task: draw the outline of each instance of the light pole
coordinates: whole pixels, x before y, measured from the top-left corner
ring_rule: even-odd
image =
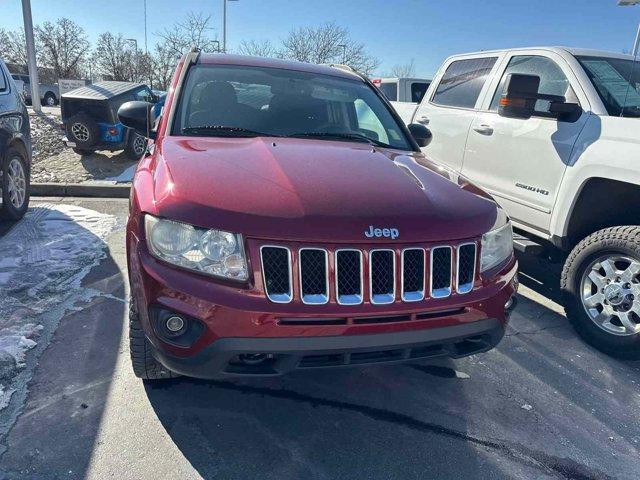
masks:
[[[41,108],[39,88],[39,81],[37,67],[33,29],[33,25],[30,0],[22,0],[24,26],[25,32],[27,54],[32,104],[33,108],[36,113],[41,113],[42,109]]]
[[[640,24],[639,24],[632,50],[632,54],[635,58],[638,55],[640,46]],[[632,6],[640,4],[640,0],[618,0],[618,6]]]
[[[336,46],[343,49],[342,50],[342,64],[345,64],[346,62],[346,47],[348,47],[344,44],[340,44]]]
[[[222,52],[225,53],[227,52],[226,29],[227,31],[227,2],[230,1],[239,1],[237,0],[222,0],[223,2],[223,31],[222,48]]]

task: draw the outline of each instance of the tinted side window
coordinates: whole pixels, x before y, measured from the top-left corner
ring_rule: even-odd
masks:
[[[397,86],[398,86],[397,82],[387,82],[385,83],[380,83],[379,88],[383,93],[389,101],[397,101]]]
[[[8,90],[8,82],[6,78],[5,77],[4,73],[0,67],[0,93],[5,92]]]
[[[491,102],[490,110],[497,110],[498,104],[503,91],[507,75],[512,73],[536,75],[540,77],[539,93],[543,94],[565,96],[570,86],[569,82],[559,66],[552,60],[546,57],[538,56],[514,56],[510,61],[504,73]],[[549,100],[537,100],[535,107],[535,112],[541,114],[548,113],[549,109]]]
[[[420,103],[426,92],[430,83],[417,82],[413,82],[411,86],[411,101],[414,103]]]
[[[484,85],[498,57],[490,57],[488,58],[481,58],[455,61],[450,64],[440,82],[432,99],[433,102],[440,105],[467,108],[473,108]]]

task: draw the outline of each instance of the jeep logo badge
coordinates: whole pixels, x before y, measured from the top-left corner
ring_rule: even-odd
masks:
[[[367,238],[371,238],[375,237],[378,238],[383,237],[388,238],[395,239],[399,237],[399,230],[396,228],[375,228],[371,225],[369,226],[369,230],[364,232],[364,233]]]

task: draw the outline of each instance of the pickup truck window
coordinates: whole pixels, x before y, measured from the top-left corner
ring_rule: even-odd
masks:
[[[398,101],[397,89],[398,91],[398,82],[381,82],[378,87],[389,101]]]
[[[539,93],[543,94],[565,96],[570,86],[569,81],[561,69],[554,61],[549,58],[541,56],[513,56],[510,61],[495,92],[489,109],[493,111],[497,110],[499,101],[504,89],[504,85],[506,80],[506,76],[513,73],[522,74],[538,75],[540,79]],[[537,100],[535,107],[535,113],[543,116],[549,113],[550,102],[547,100]]]
[[[193,136],[286,136],[324,140],[362,141],[404,150],[412,150],[411,146],[401,127],[373,88],[360,79],[350,79],[336,76],[276,68],[217,65],[195,65],[188,72],[174,119],[173,135]]]
[[[455,61],[449,65],[438,86],[432,98],[432,102],[438,105],[466,108],[474,108],[475,104],[482,89],[498,57],[487,57],[485,58],[479,58]]]
[[[578,56],[577,58],[595,87],[609,114],[613,116],[634,117],[640,117],[640,62],[629,59],[586,56]]]
[[[420,103],[425,94],[428,88],[429,83],[421,82],[413,82],[411,85],[411,102],[416,103]]]

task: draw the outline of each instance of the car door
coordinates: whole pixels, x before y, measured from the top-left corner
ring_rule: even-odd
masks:
[[[514,222],[523,228],[537,232],[548,232],[550,219],[558,189],[571,156],[572,149],[589,115],[588,101],[569,65],[560,55],[550,51],[532,51],[510,52],[503,62],[503,73],[493,81],[483,103],[483,108],[473,119],[466,145],[462,173],[494,196],[507,211]],[[575,121],[560,121],[549,113],[549,101],[539,100],[536,104],[534,116],[527,120],[501,117],[497,112],[506,77],[510,73],[538,75],[540,79],[539,93],[564,96],[568,102],[579,103],[583,109],[583,114]]]
[[[434,80],[435,88],[432,86],[416,111],[413,121],[426,125],[432,131],[433,139],[429,146],[422,149],[431,159],[444,164],[458,171],[461,170],[464,154],[464,149],[470,125],[476,114],[476,106],[496,65],[500,55],[494,55],[474,56],[466,58],[454,58],[445,62],[438,77]]]

